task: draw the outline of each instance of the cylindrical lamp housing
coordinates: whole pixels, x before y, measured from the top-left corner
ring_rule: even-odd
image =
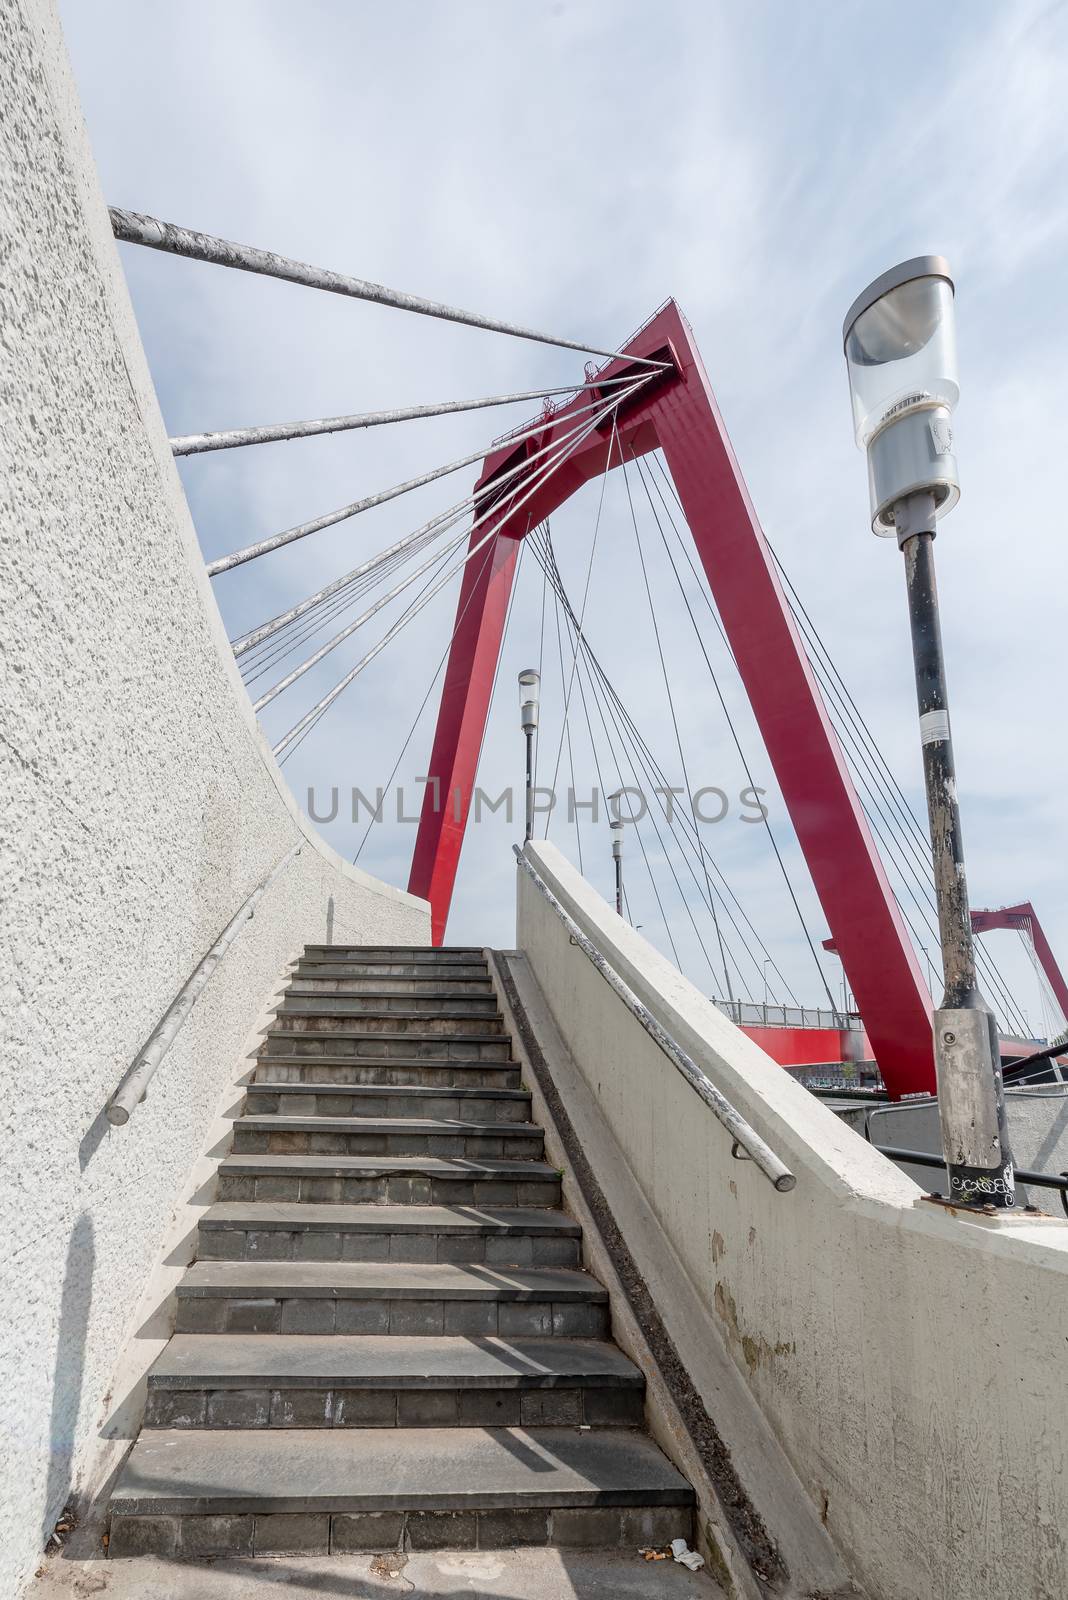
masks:
[[[534,731],[538,725],[539,698],[540,692],[540,675],[536,669],[523,669],[518,678],[520,694],[521,724],[524,732]]]
[[[935,255],[909,259],[881,275],[857,298],[846,317],[843,332],[857,444],[867,452],[873,531],[882,536],[894,535],[893,505],[911,493],[927,490],[934,494],[937,517],[946,514],[959,500],[959,478],[953,450],[952,413],[959,397],[952,282],[945,259]]]
[[[623,821],[614,821],[610,823],[610,828],[612,835],[612,849],[613,857],[618,860],[622,858],[622,840],[624,825]]]

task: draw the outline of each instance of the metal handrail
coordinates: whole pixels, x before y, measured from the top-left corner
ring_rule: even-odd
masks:
[[[122,1079],[106,1106],[107,1121],[114,1126],[124,1126],[143,1097],[156,1071],[199,996],[245,923],[253,916],[256,905],[268,888],[304,846],[298,843],[285,855],[246,900],[193,972]]]
[[[732,1155],[743,1149],[748,1157],[780,1193],[790,1192],[796,1185],[796,1177],[779,1159],[723,1094],[712,1085],[702,1070],[653,1016],[588,937],[581,930],[518,845],[512,845],[519,865],[526,871],[567,929],[572,943],[579,947],[673,1064],[732,1137]]]
[[[1036,1172],[1020,1168],[1014,1168],[1014,1178],[1026,1187],[1044,1187],[1058,1191],[1063,1210],[1068,1216],[1068,1172],[1057,1175]],[[911,1150],[872,1144],[872,1148],[896,1162],[929,1168],[946,1169],[945,1157]]]

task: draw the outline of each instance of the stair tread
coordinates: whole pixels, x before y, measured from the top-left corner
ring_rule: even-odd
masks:
[[[467,1070],[515,1072],[521,1067],[519,1061],[472,1057],[461,1058],[445,1057],[403,1057],[332,1055],[325,1052],[312,1055],[272,1051],[265,1053],[261,1050],[256,1059],[259,1065],[310,1065],[323,1066],[336,1065],[401,1069],[445,1068]],[[287,1030],[283,1033],[271,1035],[274,1039],[300,1037]],[[382,1037],[410,1038],[410,1035],[391,1035]],[[317,1038],[329,1036],[315,1034]]]
[[[407,955],[414,954],[425,959],[446,959],[458,955],[472,955],[485,960],[485,947],[435,946],[428,945],[412,946],[383,946],[373,945],[365,946],[309,943],[302,948],[306,951],[334,953],[340,951],[356,951],[383,959],[392,959],[398,952]]]
[[[426,1022],[430,1020],[461,1023],[490,1022],[498,1025],[499,1032],[481,1031],[466,1034],[452,1031],[418,1034],[410,1029],[396,1030],[382,1029],[377,1034],[368,1029],[332,1028],[320,1030],[345,1036],[372,1037],[385,1036],[390,1037],[477,1040],[509,1037],[503,1030],[503,1019],[500,1011],[477,1013],[447,1009],[434,1011],[389,1009],[373,1010],[347,1009],[343,1006],[287,1009],[283,1000],[275,1012],[275,1020],[268,1030],[276,1035],[308,1032],[321,1036],[317,1028],[302,1028],[278,1027],[281,1019],[299,1019],[316,1023],[341,1018],[347,1023],[359,1022],[376,1023],[387,1020],[394,1022]]]
[[[292,1083],[281,1080],[264,1080],[258,1077],[245,1087],[253,1092],[265,1089],[277,1090],[296,1095],[339,1095],[368,1099],[381,1098],[386,1095],[399,1097],[453,1099],[530,1100],[530,1090],[473,1086],[379,1085],[319,1083],[303,1081]],[[513,1124],[491,1124],[496,1128]],[[514,1124],[521,1127],[527,1124]]]
[[[455,1509],[514,1506],[691,1505],[694,1492],[648,1437],[634,1430],[550,1428],[426,1428],[248,1431],[149,1430],[141,1435],[124,1466],[111,1498],[114,1512],[143,1515],[415,1509]]]
[[[532,1123],[473,1122],[456,1119],[393,1118],[328,1115],[301,1116],[279,1113],[253,1113],[243,1115],[234,1125],[261,1131],[298,1131],[402,1134],[453,1135],[484,1135],[496,1137],[541,1137],[544,1129]]]
[[[606,1301],[607,1293],[595,1279],[578,1269],[550,1267],[509,1268],[453,1263],[363,1262],[213,1261],[198,1261],[188,1268],[177,1288],[179,1297],[226,1296],[282,1296],[286,1291],[317,1298],[354,1298],[500,1300]]]
[[[313,1037],[317,1039],[330,1038],[388,1039],[395,1042],[400,1039],[416,1042],[486,1043],[508,1039],[509,1035],[504,1032],[498,1034],[482,1033],[467,1034],[454,1032],[422,1034],[407,1030],[402,1033],[388,1030],[376,1033],[366,1030],[331,1029],[279,1029],[272,1026],[268,1031],[270,1037],[277,1038]],[[403,1017],[403,1012],[388,1013],[392,1018]],[[421,1064],[428,1064],[427,1058],[417,1058]],[[416,1013],[416,1017],[425,1017],[426,1013]],[[368,1014],[369,1020],[376,1020],[372,1014]],[[299,1013],[304,1016],[315,1014]]]
[[[642,1388],[645,1378],[617,1347],[604,1341],[540,1338],[513,1341],[499,1338],[338,1335],[328,1338],[313,1335],[175,1334],[147,1375],[150,1388],[250,1387],[267,1382],[274,1387],[433,1388],[494,1388],[584,1386],[594,1382],[603,1387]]]
[[[297,1231],[360,1231],[389,1234],[550,1234],[571,1237],[581,1236],[581,1225],[560,1211],[531,1208],[494,1208],[431,1206],[393,1206],[304,1202],[214,1202],[200,1219],[199,1228],[231,1228],[255,1230],[275,1228]]]
[[[493,1000],[492,983],[486,979],[489,994],[457,994],[457,989],[420,989],[417,995],[410,989],[358,989],[349,994],[337,994],[337,990],[331,990],[331,997],[341,1000],[404,1000],[409,995],[420,1000]],[[325,973],[294,973],[286,989],[286,996],[303,994],[296,984],[305,984],[345,982],[345,978],[328,978]],[[413,984],[421,980],[416,978],[396,978],[392,981],[401,984]],[[455,978],[451,981],[470,985],[481,980],[474,978]],[[310,1000],[324,997],[314,988],[309,996]],[[360,982],[359,978],[349,978],[348,982]]]
[[[365,978],[371,981],[395,982],[400,979],[428,984],[461,984],[466,981],[493,984],[486,962],[408,962],[402,958],[399,963],[384,957],[375,962],[324,957],[305,957],[289,969],[289,978],[326,978],[330,973],[339,978]],[[385,973],[384,966],[408,966],[406,973]],[[352,973],[346,968],[361,968]]]
[[[294,1154],[231,1154],[220,1160],[219,1172],[232,1175],[247,1173],[289,1175],[313,1174],[318,1176],[373,1177],[413,1174],[434,1177],[501,1177],[523,1181],[558,1180],[558,1170],[544,1162],[511,1158],[452,1157],[423,1155],[399,1156],[347,1156],[302,1153]]]

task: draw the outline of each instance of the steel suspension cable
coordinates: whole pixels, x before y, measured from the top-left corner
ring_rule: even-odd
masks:
[[[841,716],[852,724],[857,736],[869,750],[878,770],[877,781],[903,824],[902,835],[923,872],[923,886],[927,903],[937,917],[929,839],[903,789],[886,760],[872,732],[776,553],[772,548],[772,554],[789,592],[792,608],[800,626],[807,631],[817,657],[826,663],[825,679],[827,688],[841,703]],[[983,947],[977,946],[977,959],[994,991],[1000,996],[1006,1019],[1027,1030],[1026,1020],[993,955]],[[936,923],[928,919],[940,953],[940,936]]]
[[[303,617],[318,610],[368,577],[372,585],[378,581],[377,574],[392,562],[406,559],[408,552],[416,552],[459,520],[463,512],[454,508],[449,509],[456,515],[442,514],[421,527],[313,593],[297,604],[230,642],[236,658],[257,650],[273,636],[290,628]]]
[[[635,464],[665,551],[725,719],[751,791],[756,793],[756,786],[750,766],[695,616],[662,523],[653,502],[650,485],[653,481],[640,458],[635,457]],[[772,828],[765,808],[761,806],[763,825],[801,928],[832,1010],[836,1011],[837,1007]],[[658,490],[658,495],[670,522],[670,514]]]
[[[664,792],[668,792],[666,777],[589,643],[583,635],[583,648],[619,714],[628,737],[637,752],[647,776],[655,779]],[[789,985],[763,940],[757,932],[713,857],[708,857],[711,866],[773,969],[784,985],[794,1004],[798,1003]],[[709,909],[700,884],[683,844],[684,839],[699,854],[706,849],[699,835],[693,840],[684,832],[681,838],[658,790],[654,784],[653,791],[666,822],[682,853],[683,859],[705,905]],[[758,981],[764,982],[760,967],[725,898],[724,909],[756,970]],[[561,598],[574,626],[577,620],[566,593],[561,586]],[[684,813],[677,814],[682,828],[691,827]]]
[[[649,881],[676,967],[681,970],[682,963],[646,848],[641,829],[641,819],[635,819],[632,824]],[[625,786],[618,756],[607,725],[605,710],[591,675],[590,686],[612,761],[616,771],[616,782],[621,791]],[[699,946],[715,980],[716,975],[700,932],[690,910],[688,903],[672,866],[672,871],[683,905],[690,917]],[[580,671],[581,682],[581,667],[589,674],[588,664],[583,656]],[[650,819],[659,839],[659,832],[650,813]],[[543,561],[544,570],[548,573],[548,558]],[[668,859],[661,840],[661,852]],[[636,777],[632,765],[632,779]]]
[[[439,416],[495,407],[581,392],[581,387],[572,384],[561,386],[482,398],[422,404],[361,414],[341,415],[296,422],[174,436],[169,439],[172,454],[177,457],[274,442],[280,442]],[[632,373],[598,380],[598,388],[630,382]]]
[[[565,675],[559,600],[554,591],[554,605],[558,660],[562,690],[564,694],[564,708],[562,721],[561,748],[566,738],[571,781],[571,797],[576,795],[576,784],[573,751],[568,718],[570,686],[565,683]],[[579,817],[577,807],[574,811],[579,873],[584,875]],[[555,794],[559,771],[560,755],[559,750],[550,793],[554,799],[547,815],[545,837],[548,837],[548,824],[555,806]]]
[[[477,590],[477,585],[492,558],[492,550],[488,548],[478,572],[478,577],[456,619],[449,639],[440,657],[404,742],[401,747],[385,786],[386,790],[391,785],[418,726],[420,720],[443,669],[460,628]],[[358,861],[376,818],[373,812],[353,857],[354,864]],[[502,650],[507,631],[515,589],[510,597],[502,638]],[[522,548],[521,544],[518,562],[522,560]]]
[[[550,543],[546,549],[550,580],[559,595],[570,625],[580,640],[590,684],[617,772],[617,783],[624,788],[623,778],[606,719],[611,719],[622,750],[630,766],[632,783],[636,791],[641,793],[634,756],[628,749],[628,743],[637,749],[632,733],[620,724],[618,712],[622,702],[613,703],[604,686],[608,681],[584,635],[577,632],[577,620],[563,586]],[[718,984],[718,976],[666,846],[655,816],[650,808],[647,814],[704,958],[714,979]],[[680,961],[640,831],[641,818],[631,817],[677,966]],[[679,845],[670,815],[666,811],[662,798],[658,794],[657,799],[669,830]],[[700,883],[684,850],[680,852],[701,897]],[[590,662],[597,666],[598,678],[594,677]]]
[[[686,791],[689,800],[695,831],[698,825],[694,797],[689,775],[658,623],[627,470],[625,458],[621,463],[626,493],[649,613],[653,628],[659,660]],[[711,883],[706,856],[702,851],[701,863],[705,878],[708,900],[727,985],[727,997],[733,1007],[735,997],[718,917],[715,911]]]
[[[250,545],[206,565],[208,577],[214,577],[326,528],[347,520],[485,459],[496,448],[491,444],[414,478],[356,501]],[[653,375],[649,373],[606,401],[602,399],[575,409],[567,420],[620,402]],[[543,420],[516,434],[508,436],[509,443],[519,443],[544,432],[547,423]]]
[[[345,591],[341,591],[249,653],[239,664],[246,685],[253,683],[340,616],[404,565],[409,558],[432,545],[440,535],[441,530],[436,534],[383,564],[380,569],[355,582]]]
[[[475,778],[476,782],[494,703],[515,599],[518,589],[519,581],[526,541],[526,536],[519,543],[515,572],[509,595],[501,637],[500,647],[497,653],[486,715],[483,721],[475,767]],[[526,531],[529,533],[529,517]]]
[[[539,686],[543,678],[544,664],[545,630],[548,577],[543,563],[543,575],[539,635],[538,674]],[[540,715],[538,725],[534,731],[534,746],[532,770],[532,787],[537,788],[538,765],[540,752]],[[535,530],[535,535],[530,535],[528,530],[528,537],[532,543],[532,547],[536,548],[535,537],[539,530]]]
[[[314,667],[329,654],[439,561],[439,555],[435,554],[377,600],[263,694],[254,704],[253,708],[257,713]],[[468,539],[468,531],[464,530],[445,547],[444,556],[452,555]]]
[[[620,458],[622,462],[622,453],[618,437],[617,417],[613,414],[613,428],[607,451],[604,471],[602,475],[599,498],[579,614],[580,629],[585,616],[597,546],[608,478],[614,448],[620,447]],[[555,762],[553,780],[554,791],[558,778],[564,736],[567,731],[571,696],[579,647],[576,639],[572,657],[571,674],[565,690],[562,726]],[[551,809],[546,818],[544,837],[548,838],[552,814]],[[549,542],[551,549],[551,535]]]
[[[862,758],[856,753],[854,740],[849,731],[847,713],[836,704],[836,690],[821,662],[818,643],[809,637],[806,627],[807,614],[770,542],[766,540],[768,547],[793,598],[788,594],[787,599],[806,645],[811,665],[827,697],[826,706],[838,733],[844,741],[847,756],[854,750],[853,772],[858,782],[859,797],[869,823],[886,850],[891,851],[890,864],[894,869],[940,951],[940,936],[930,913],[934,905],[929,854],[920,853],[920,862],[928,875],[922,886],[927,897],[927,908],[909,887],[906,872],[898,862],[900,848],[893,837],[893,829],[885,819],[871,787],[854,763]],[[725,646],[733,661],[734,655],[720,619],[700,579],[689,548],[663,498],[660,486],[656,485],[658,494],[685,559],[688,563]],[[899,896],[895,894],[895,900],[918,949],[925,950],[925,939],[917,930]],[[674,486],[659,459],[654,456],[654,462],[661,478],[669,490],[683,516],[684,511]],[[871,738],[872,748],[896,786],[897,781]],[[991,975],[991,985],[1005,997],[1004,985]],[[837,673],[829,654],[823,646],[830,667]],[[848,688],[838,674],[842,690],[848,695]],[[1010,995],[1007,1003],[1010,1010],[1015,1007]],[[919,828],[913,813],[913,824]]]
[[[396,553],[414,545],[431,530],[443,531],[464,515],[482,497],[478,489],[366,562],[328,584],[293,607],[232,642],[235,656],[240,656],[315,607],[349,583]],[[576,437],[586,424],[579,423],[565,431],[561,438],[539,448],[521,462],[502,473],[494,480],[494,491],[513,480],[562,444]],[[605,412],[635,391],[636,385],[603,402]]]
[[[299,723],[289,730],[272,752],[277,756],[323,710],[333,703],[377,655],[452,576],[447,574],[422,598],[413,603],[378,642],[329,692]],[[587,422],[580,435],[574,442],[560,448],[558,455],[539,469],[515,506],[511,508],[510,514],[521,508],[552,474],[598,425],[600,418],[596,416]],[[464,562],[469,561],[498,531],[495,524],[466,554]],[[608,405],[620,404],[621,396],[617,396]]]
[[[328,711],[332,702],[327,698],[314,709],[314,714],[305,719],[306,725],[300,734],[284,751],[279,758],[279,767],[284,766],[304,741],[314,731]],[[415,605],[425,594],[428,600],[434,597],[426,594],[440,573],[443,565],[448,559],[448,552],[439,559],[438,565],[416,597]],[[443,587],[445,582],[462,571],[464,563],[460,562],[447,574],[443,583],[437,587]]]
[[[109,212],[114,235],[119,240],[197,260],[259,274],[390,307],[587,354],[615,357],[621,354],[471,312],[365,280],[321,268],[254,247],[199,232],[143,214],[109,206]],[[658,370],[668,364],[641,357],[626,358]]]
[[[734,654],[720,619],[693,560],[692,554],[657,484],[657,493],[682,553],[689,567],[730,658],[736,664]],[[873,816],[874,798],[862,775],[854,769],[854,775],[858,781],[858,796],[873,831],[887,849],[891,849],[891,841],[884,836],[880,822],[881,812]],[[918,949],[924,949],[924,939],[917,930],[899,896],[895,894],[895,900]],[[848,736],[837,715],[832,695],[827,700],[827,709],[840,735],[848,741]],[[655,464],[672,494],[681,513],[685,515],[677,494],[661,463],[654,457]],[[811,663],[822,688],[829,689],[821,672],[819,660],[809,653]],[[924,912],[914,894],[909,893],[923,918]],[[901,870],[892,856],[891,863],[901,877]],[[804,638],[803,625],[795,615]],[[907,881],[904,886],[908,893]]]

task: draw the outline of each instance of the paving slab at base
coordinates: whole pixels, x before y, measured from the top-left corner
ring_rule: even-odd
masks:
[[[83,1600],[98,1593],[102,1600],[265,1600],[279,1593],[316,1595],[325,1600],[386,1600],[393,1595],[439,1600],[456,1596],[493,1596],[495,1600],[723,1600],[723,1590],[704,1572],[694,1574],[672,1562],[647,1563],[634,1553],[617,1556],[600,1552],[531,1549],[477,1552],[457,1551],[380,1556],[286,1557],[251,1560],[225,1558],[208,1562],[176,1562],[147,1556],[113,1563],[50,1558],[25,1600]]]

